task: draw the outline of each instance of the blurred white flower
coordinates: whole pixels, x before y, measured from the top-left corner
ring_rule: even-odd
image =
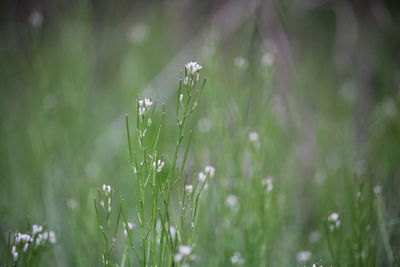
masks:
[[[32,26],[36,27],[40,27],[43,23],[43,14],[40,12],[36,10],[31,13],[29,17],[29,22]]]
[[[237,196],[236,196],[232,194],[231,194],[229,195],[228,195],[225,201],[225,203],[232,211],[237,212],[239,209],[239,202]]]
[[[11,254],[12,252],[13,260],[16,261],[18,260],[18,253],[15,245],[14,247],[13,245],[12,249]]]
[[[271,177],[267,177],[267,178],[262,180],[262,185],[264,186],[267,193],[271,192],[273,189],[273,178]]]
[[[200,182],[204,182],[206,180],[207,176],[204,172],[200,172],[198,175],[198,179]]]
[[[267,53],[264,53],[261,59],[261,63],[262,65],[267,67],[272,65],[273,64],[275,59],[274,54],[270,52],[265,52]]]
[[[315,231],[311,232],[308,238],[309,242],[312,243],[316,243],[318,240],[319,242],[319,240],[321,236],[319,232],[318,231]]]
[[[124,236],[128,236],[127,228],[130,230],[131,232],[133,229],[136,225],[136,224],[132,222],[128,222],[128,224],[126,228],[126,224],[124,223],[123,222],[124,230]]]
[[[382,186],[378,185],[373,188],[373,192],[377,195],[381,193],[382,193],[382,188],[383,190]]]
[[[243,265],[245,262],[244,258],[241,256],[240,252],[235,252],[231,258],[231,263],[235,265],[235,264],[238,265]]]
[[[107,197],[110,197],[112,193],[112,187],[108,185],[103,184],[103,188],[102,186],[104,192]]]
[[[189,194],[193,192],[193,185],[185,185],[185,191]]]
[[[339,228],[341,223],[340,219],[340,215],[338,213],[334,212],[328,216],[329,228],[332,231]]]
[[[209,165],[207,166],[206,166],[204,170],[207,175],[209,175],[210,179],[211,178],[214,176],[215,172],[215,168]]]
[[[149,36],[149,31],[147,25],[143,24],[139,24],[134,26],[128,31],[127,35],[128,39],[133,43],[138,44],[143,42],[147,40]]]
[[[32,235],[34,235],[43,231],[43,226],[34,224],[33,226],[32,224]]]
[[[298,251],[296,258],[298,262],[303,262],[301,263],[308,261],[311,257],[312,253],[309,251],[300,251],[299,253]]]
[[[249,140],[252,142],[258,142],[259,140],[259,134],[256,132],[250,132],[248,136]]]
[[[67,207],[70,209],[77,209],[79,207],[79,203],[73,198],[69,198],[67,201]]]
[[[57,239],[55,233],[52,231],[50,231],[49,234],[49,241],[51,244],[55,244],[57,241]]]
[[[245,58],[241,56],[239,56],[235,58],[234,63],[238,68],[245,69],[248,67],[248,60]]]
[[[204,133],[207,132],[209,132],[211,129],[212,125],[211,121],[207,118],[203,118],[199,120],[198,125],[199,130]]]
[[[188,246],[179,246],[179,253],[185,256],[191,255],[190,254],[192,250],[192,248]]]

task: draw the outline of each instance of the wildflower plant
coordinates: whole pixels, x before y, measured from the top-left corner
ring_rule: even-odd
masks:
[[[7,266],[40,266],[42,255],[54,245],[57,241],[56,234],[52,231],[47,231],[45,226],[35,224],[31,226],[31,231],[25,233],[17,232],[9,235],[9,244],[8,246],[10,254],[8,253]]]
[[[188,126],[188,122],[196,108],[207,79],[199,83],[201,66],[196,62],[190,62],[185,65],[184,75],[179,84],[175,114],[177,129],[176,143],[174,151],[170,154],[162,148],[159,142],[164,133],[163,131],[166,119],[165,105],[163,105],[161,118],[157,119],[157,102],[149,98],[136,98],[136,128],[133,135],[130,127],[128,114],[125,118],[130,162],[133,185],[133,198],[135,202],[136,221],[128,221],[128,215],[132,211],[121,197],[121,204],[111,242],[109,237],[110,233],[111,209],[113,190],[110,186],[103,186],[103,190],[99,190],[99,197],[95,202],[96,212],[98,216],[99,228],[105,242],[105,249],[102,255],[104,266],[109,266],[111,252],[117,237],[117,229],[121,217],[126,246],[126,251],[130,250],[139,266],[165,266],[189,264],[197,258],[193,253],[197,215],[200,196],[206,185],[208,178],[214,176],[215,168],[210,166],[205,168],[201,179],[192,178],[193,182],[189,182],[190,175],[184,172],[192,135]],[[126,252],[124,256],[121,265],[130,259]],[[171,207],[179,204],[178,212]],[[99,217],[100,213],[104,213],[103,220]]]

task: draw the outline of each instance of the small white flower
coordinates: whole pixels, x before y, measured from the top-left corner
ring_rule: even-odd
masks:
[[[314,231],[310,233],[309,238],[308,238],[310,243],[315,243],[320,240],[321,235],[318,231]]]
[[[193,192],[193,185],[185,185],[185,191],[189,194]]]
[[[179,249],[179,253],[183,255],[184,256],[186,256],[190,255],[190,254],[192,250],[192,248],[188,246],[180,246]]]
[[[261,61],[262,65],[267,67],[272,65],[273,64],[275,59],[274,54],[270,52],[267,52],[262,56]]]
[[[55,244],[57,241],[57,239],[55,233],[52,231],[50,231],[49,234],[49,241],[51,244]]]
[[[199,71],[203,68],[196,62],[190,62],[186,64],[185,63],[186,75],[183,80],[184,84],[186,85],[193,86],[199,79]]]
[[[248,66],[248,60],[245,58],[241,56],[239,56],[235,58],[234,62],[237,67],[242,69],[246,69]]]
[[[128,236],[128,233],[126,228],[127,228],[130,230],[130,231],[134,229],[133,228],[137,225],[136,224],[132,222],[128,222],[128,225],[127,226],[129,227],[126,227],[126,224],[124,223],[123,222],[124,230],[124,236]]]
[[[250,132],[248,136],[249,140],[252,142],[258,142],[259,140],[259,134],[256,132]]]
[[[237,196],[236,196],[232,194],[228,195],[225,201],[226,205],[233,211],[235,212],[238,211],[239,207],[239,202]]]
[[[73,198],[71,198],[67,200],[67,206],[68,208],[73,210],[78,208],[79,207],[79,203]]]
[[[341,224],[340,217],[340,215],[338,213],[334,212],[328,216],[329,228],[332,231],[339,228]]]
[[[215,172],[215,168],[211,166],[207,165],[209,166],[206,166],[204,170],[205,170],[205,173],[211,178],[214,176]]]
[[[149,118],[148,121],[147,125],[148,123],[148,126],[151,126],[152,122],[151,118]]]
[[[234,264],[240,265],[244,264],[245,260],[244,259],[241,255],[240,252],[235,252],[233,256],[231,258],[231,263]]]
[[[144,98],[146,99],[139,99],[137,100],[138,106],[138,114],[141,115],[145,115],[145,114],[150,108],[153,104],[152,100],[148,98]]]
[[[39,225],[32,225],[32,235],[34,235],[38,233],[43,231],[43,226]]]
[[[186,64],[185,63],[185,67],[187,71],[187,74],[188,76],[198,73],[202,68],[203,67],[196,62],[190,62]]]
[[[111,196],[112,190],[113,190],[111,186],[103,184],[103,190],[106,196],[109,197]]]
[[[373,188],[373,192],[377,195],[381,193],[382,191],[382,186],[378,185]]]
[[[12,249],[12,253],[11,251],[14,261],[17,261],[18,259],[18,253],[15,245],[14,247],[13,245]]]
[[[271,177],[269,177],[263,180],[262,181],[262,185],[264,185],[267,193],[271,192],[273,189],[273,178]]]
[[[34,27],[40,27],[43,23],[43,14],[40,12],[36,10],[31,13],[29,17],[29,23]]]
[[[182,94],[180,94],[179,99],[180,102],[182,102],[184,97],[184,95]]]
[[[300,251],[299,253],[298,251],[296,258],[298,262],[304,262],[308,261],[311,257],[312,253],[309,251]]]
[[[198,179],[200,182],[204,182],[206,180],[207,176],[205,173],[201,172],[198,174]]]
[[[29,247],[29,243],[26,243],[23,248],[23,252],[27,252],[27,251]]]
[[[174,260],[175,262],[179,262],[183,259],[183,255],[179,253],[178,253],[174,255]]]
[[[161,172],[163,167],[164,167],[165,163],[159,159],[159,160],[156,161],[158,162],[153,162],[153,167],[158,173]]]

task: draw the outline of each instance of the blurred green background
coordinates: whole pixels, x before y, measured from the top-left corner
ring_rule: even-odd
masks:
[[[0,15],[0,196],[0,261],[5,258],[8,232],[24,231],[28,223],[42,223],[57,232],[58,244],[45,257],[43,266],[98,266],[101,249],[92,200],[98,187],[104,183],[112,185],[129,203],[131,184],[123,115],[127,113],[134,118],[135,96],[152,97],[166,103],[167,109],[173,111],[167,117],[167,133],[175,132],[174,107],[177,86],[186,62],[196,59],[203,67],[202,74],[208,81],[193,122],[194,139],[189,164],[195,173],[205,164],[216,166],[216,175],[203,202],[200,234],[196,248],[197,266],[230,266],[230,256],[239,249],[249,266],[305,266],[295,258],[299,251],[312,250],[312,260],[330,264],[331,260],[324,240],[310,242],[310,234],[323,232],[323,222],[332,211],[343,213],[343,266],[397,266],[400,255],[399,201],[400,183],[400,60],[399,7],[395,1],[301,1],[297,0],[265,1],[222,0],[214,1],[68,1],[2,1]],[[276,195],[267,215],[268,231],[259,225],[258,200],[253,195],[258,186],[250,177],[273,176]],[[224,203],[229,194],[237,195],[241,209],[233,215]],[[358,193],[369,195],[375,186],[383,186],[379,200],[358,201]],[[248,134],[255,131],[260,135],[260,148],[248,141]],[[375,259],[360,260],[363,250]],[[120,246],[113,255],[117,262],[123,250]],[[267,236],[267,248],[261,245],[262,236]],[[174,145],[167,134],[164,143]],[[133,204],[129,213],[135,215]]]

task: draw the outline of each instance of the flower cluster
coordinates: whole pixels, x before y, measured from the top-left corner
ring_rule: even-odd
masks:
[[[235,252],[231,258],[230,259],[232,264],[237,265],[243,265],[245,262],[244,258],[242,257],[240,252]]]
[[[196,62],[190,62],[186,64],[185,63],[186,75],[183,80],[184,84],[186,85],[193,86],[199,79],[199,72],[202,68],[203,67]]]
[[[215,172],[215,168],[211,166],[210,167],[209,165],[204,168],[204,173],[203,171],[198,174],[198,179],[200,182],[204,182],[205,181],[207,177],[212,178],[214,176]]]
[[[186,259],[190,261],[192,261],[196,260],[196,256],[192,254],[192,247],[186,246],[182,245],[184,246],[179,246],[178,250],[178,254],[177,252],[174,257],[174,261],[177,263],[184,262],[185,260]],[[183,265],[181,266],[185,266],[187,265]]]
[[[301,251],[297,253],[296,258],[298,262],[303,263],[307,261],[311,258],[312,254],[310,251]]]
[[[160,160],[158,160],[155,162],[153,162],[153,167],[156,171],[156,172],[160,173],[165,164],[162,160],[158,159]]]
[[[338,213],[334,212],[328,216],[329,230],[332,231],[338,229],[340,226],[341,225],[340,216]]]
[[[107,208],[108,212],[111,212],[111,201],[113,190],[111,186],[103,184],[103,186],[102,188],[105,195],[107,199]],[[104,200],[101,200],[100,203],[100,204],[104,209],[105,207],[106,209]]]
[[[139,99],[137,100],[138,104],[138,114],[142,116],[143,115],[148,111],[153,104],[152,100],[148,98],[144,98],[146,99]]]
[[[136,225],[136,224],[132,222],[128,222],[127,225],[124,223],[123,222],[124,232],[124,236],[128,236],[128,234],[127,230],[128,228],[131,232],[133,229]]]
[[[266,192],[267,193],[271,192],[273,189],[273,178],[269,177],[267,178],[263,180],[262,179],[262,184],[265,188]]]
[[[52,231],[44,231],[44,227],[40,225],[32,225],[32,231],[27,234],[17,232],[14,236],[14,243],[11,249],[11,253],[14,261],[17,262],[22,253],[27,253],[31,250],[35,250],[48,244],[55,244],[57,241],[55,233]]]

